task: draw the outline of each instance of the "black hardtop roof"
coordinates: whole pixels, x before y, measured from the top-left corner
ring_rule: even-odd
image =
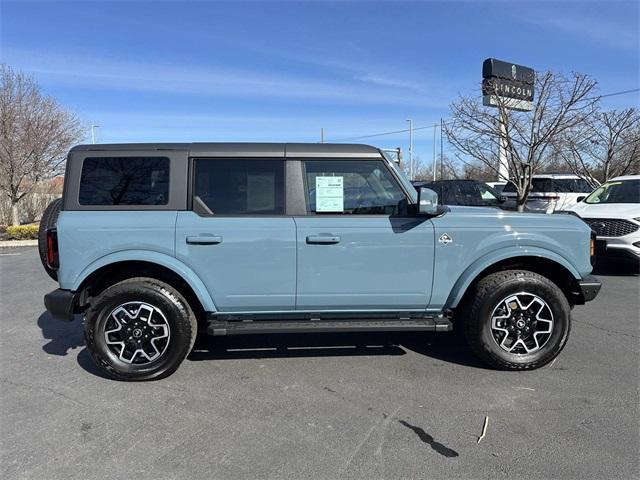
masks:
[[[78,145],[72,148],[71,152],[94,152],[153,151],[187,151],[189,156],[204,157],[260,157],[296,158],[323,157],[348,158],[366,157],[375,158],[381,158],[381,152],[375,147],[362,144],[310,143],[217,143],[140,143],[118,144],[90,144]]]

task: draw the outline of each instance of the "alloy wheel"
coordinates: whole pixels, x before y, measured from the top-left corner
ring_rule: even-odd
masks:
[[[522,355],[533,353],[544,347],[551,337],[554,325],[553,314],[548,304],[539,296],[525,292],[508,295],[498,303],[491,314],[491,331],[493,339],[501,348],[510,353]]]
[[[158,359],[167,349],[170,339],[170,329],[168,321],[160,309],[144,302],[135,301],[121,304],[110,312],[104,324],[104,339],[110,352],[123,362],[128,364],[141,365],[150,363]]]

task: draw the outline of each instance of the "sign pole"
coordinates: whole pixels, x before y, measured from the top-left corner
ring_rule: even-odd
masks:
[[[499,163],[498,170],[499,176],[498,181],[509,181],[509,167],[507,155],[506,128],[506,126],[504,122],[501,117],[500,122],[500,130],[499,153]]]

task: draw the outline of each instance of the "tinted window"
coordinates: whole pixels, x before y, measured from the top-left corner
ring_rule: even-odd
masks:
[[[532,178],[532,192],[545,193],[553,192],[564,193],[588,193],[593,190],[585,179],[564,179],[542,178]],[[504,193],[516,193],[516,188],[514,183],[508,182],[502,191]]]
[[[516,186],[513,182],[509,182],[504,186],[503,191],[503,193],[516,193],[517,191]]]
[[[382,161],[305,161],[308,205],[311,212],[320,214],[324,213],[363,214],[376,214],[395,215],[405,211],[407,202],[405,195]]]
[[[588,193],[592,191],[592,189],[586,180],[577,178],[566,178],[562,179],[542,178],[536,179],[535,177],[532,181],[532,191],[537,192],[573,193]]]
[[[429,182],[426,186],[438,193],[439,203],[446,205],[479,206],[490,206],[498,204],[497,196],[492,189],[488,186],[479,182],[469,181],[447,181],[443,182]]]
[[[198,196],[215,215],[284,215],[284,160],[219,159],[196,159],[195,164],[195,174],[194,195]]]
[[[102,206],[107,205],[167,205],[169,195],[169,159],[165,157],[100,157],[84,159],[81,176],[79,195],[79,204],[84,205]]]
[[[593,189],[589,185],[587,181],[583,179],[555,179],[554,182],[555,192],[574,193],[590,193]]]
[[[532,192],[555,192],[554,182],[552,178],[532,178]]]

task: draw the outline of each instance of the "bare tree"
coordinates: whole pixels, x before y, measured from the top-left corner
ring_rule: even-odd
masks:
[[[63,167],[66,153],[71,146],[83,137],[80,121],[75,115],[63,109],[54,99],[43,94],[33,79],[5,65],[0,65],[0,191],[9,198],[11,205],[11,223],[15,225],[19,224],[20,217],[18,208],[20,201],[34,189],[41,180],[50,178],[60,173]]]
[[[614,177],[632,173],[638,173],[640,165],[640,114],[634,107],[625,110],[598,112],[581,126],[566,132],[559,138],[554,147],[556,156],[560,158],[577,174],[586,178],[593,187]]]
[[[458,152],[457,157],[467,164],[480,163],[499,176],[499,145],[504,146],[510,179],[516,186],[518,211],[522,211],[531,189],[532,176],[543,168],[548,148],[556,138],[583,122],[593,114],[597,97],[590,96],[598,83],[587,76],[576,73],[566,76],[549,72],[537,73],[535,86],[536,96],[531,112],[512,111],[513,101],[497,95],[497,85],[493,87],[497,100],[497,107],[484,107],[478,95],[462,97],[451,105],[452,119],[445,124],[445,135]]]

